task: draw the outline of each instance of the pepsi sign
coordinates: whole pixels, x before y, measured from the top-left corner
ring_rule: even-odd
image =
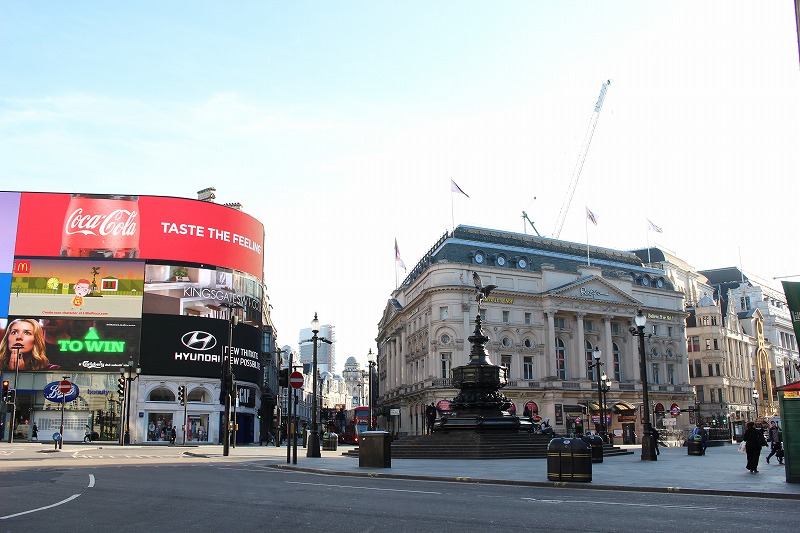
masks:
[[[44,398],[49,401],[56,403],[63,403],[72,401],[79,397],[80,393],[78,386],[74,383],[71,383],[71,387],[69,392],[63,395],[59,390],[60,381],[54,381],[46,385],[43,390]]]

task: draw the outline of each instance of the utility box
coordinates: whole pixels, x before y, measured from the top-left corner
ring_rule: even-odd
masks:
[[[777,388],[779,404],[783,442],[786,483],[800,483],[800,381]]]
[[[557,438],[551,440],[548,446],[547,475],[549,481],[571,481],[592,482],[592,457],[589,443],[579,438]]]
[[[391,441],[389,433],[385,431],[367,431],[359,433],[359,467],[382,468],[391,468]]]

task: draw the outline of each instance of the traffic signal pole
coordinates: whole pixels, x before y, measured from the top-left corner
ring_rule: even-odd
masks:
[[[289,464],[291,459],[292,441],[292,437],[295,433],[294,428],[294,418],[292,408],[292,403],[293,389],[288,386],[288,375],[287,377],[287,382],[284,388],[287,396],[287,417],[286,426],[287,430],[286,434],[287,442],[287,464]],[[291,371],[293,362],[293,354],[291,350],[289,352],[289,357],[287,373]],[[295,465],[296,463],[296,439],[295,441]],[[282,372],[281,368],[278,372]]]

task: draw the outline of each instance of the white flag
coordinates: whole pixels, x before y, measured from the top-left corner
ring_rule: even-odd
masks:
[[[587,207],[586,208],[586,215],[588,220],[592,222],[596,227],[597,225],[597,219],[595,214]]]
[[[461,194],[462,194],[468,198],[470,198],[455,182],[451,177],[451,191],[453,192],[457,192]]]
[[[396,262],[399,266],[405,270],[407,270],[405,265],[403,261],[400,256],[399,249],[396,238],[395,240],[395,250]]]
[[[657,226],[651,221],[648,219],[646,219],[648,223],[650,229],[658,233],[663,233],[663,229]]]

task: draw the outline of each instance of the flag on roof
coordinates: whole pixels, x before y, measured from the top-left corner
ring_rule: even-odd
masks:
[[[646,219],[648,223],[649,229],[658,233],[663,233],[663,229],[657,226],[653,223],[653,222],[648,219]]]
[[[451,191],[453,192],[457,192],[461,194],[462,194],[468,198],[470,198],[456,183],[451,177]]]
[[[405,270],[406,270],[406,267],[402,259],[401,260],[398,244],[396,238],[395,241],[395,250],[396,262],[399,266]]]
[[[597,224],[597,219],[595,214],[587,207],[586,208],[586,215],[588,220],[592,222],[596,227]]]

